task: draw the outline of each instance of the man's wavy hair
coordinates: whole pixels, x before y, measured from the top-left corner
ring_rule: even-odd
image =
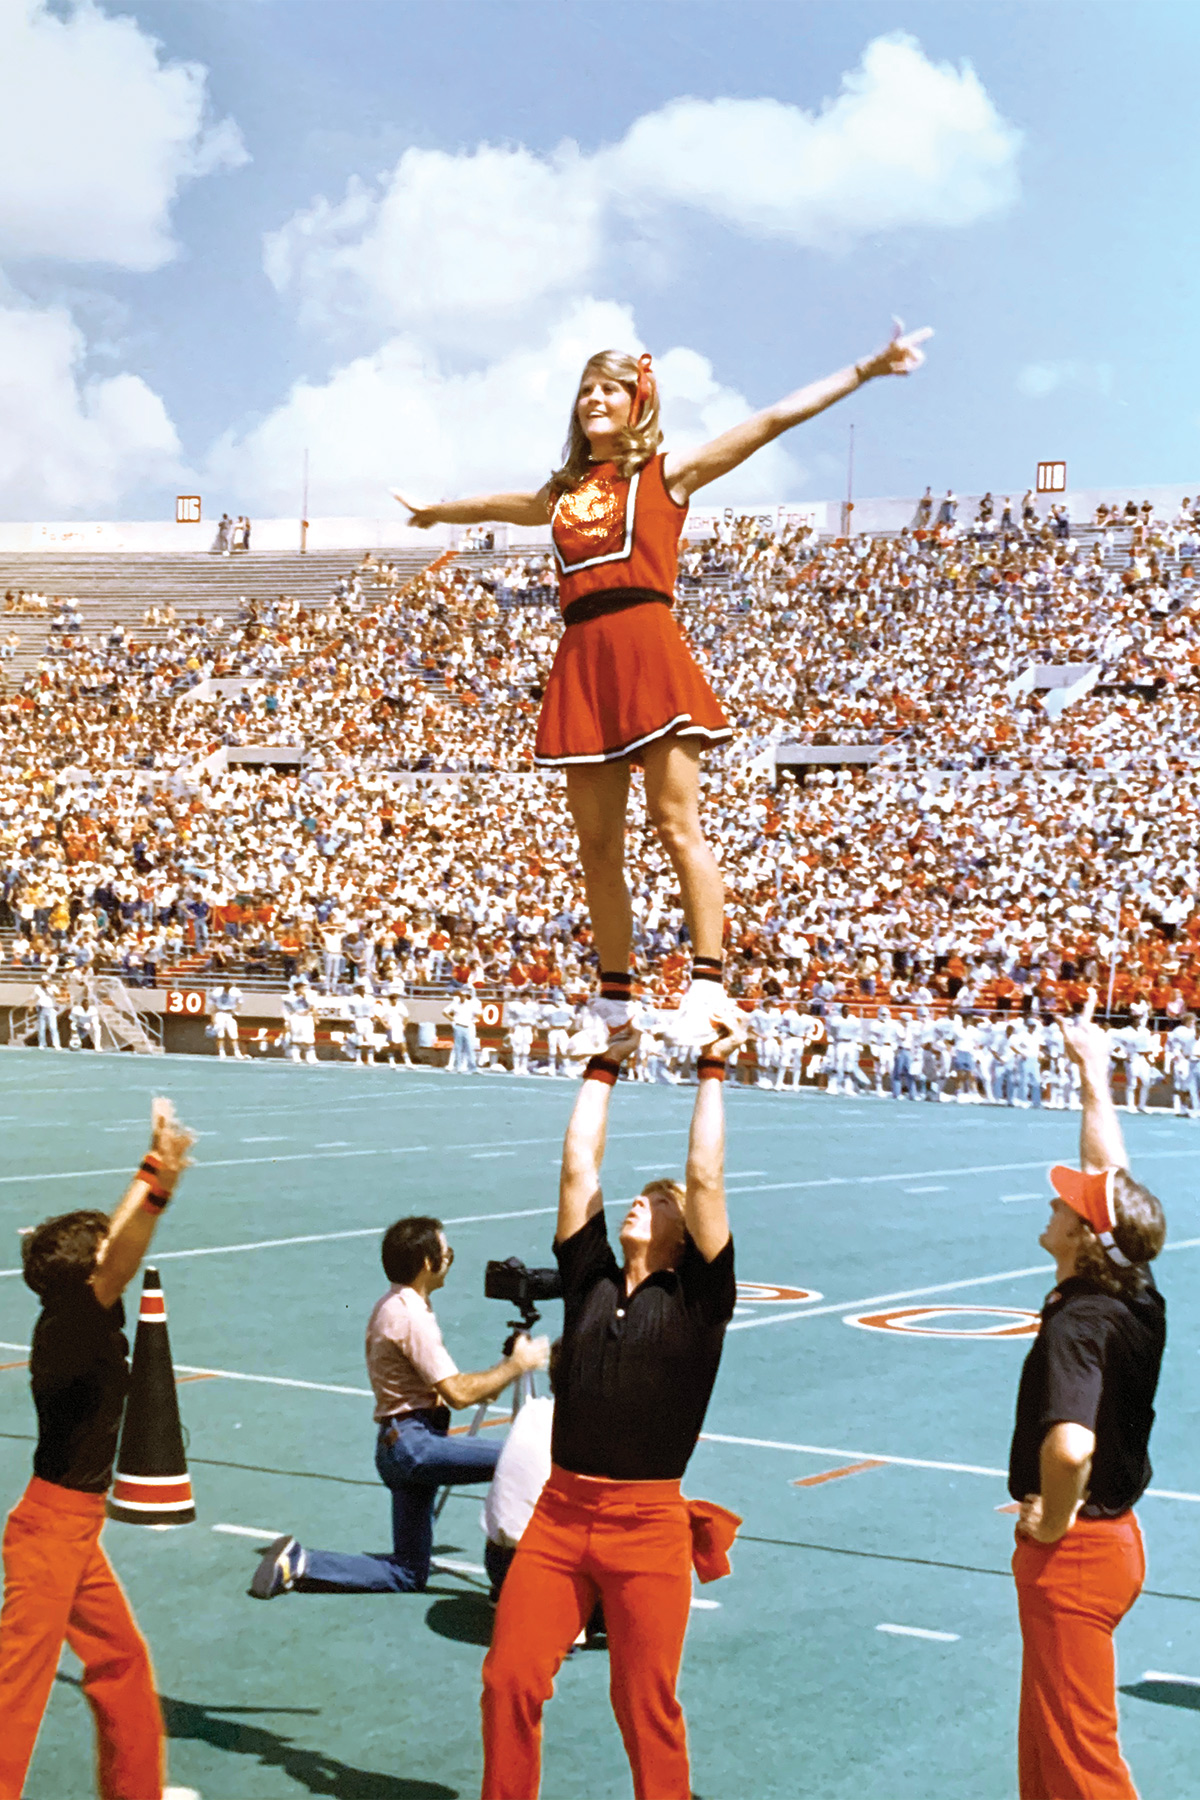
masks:
[[[23,1278],[27,1286],[44,1301],[52,1296],[85,1288],[95,1270],[97,1253],[109,1230],[110,1217],[98,1211],[78,1210],[45,1220],[21,1240]]]
[[[1116,1221],[1112,1236],[1116,1246],[1129,1261],[1130,1267],[1122,1267],[1111,1260],[1092,1227],[1080,1217],[1080,1240],[1076,1251],[1075,1274],[1084,1277],[1115,1297],[1132,1299],[1147,1285],[1147,1265],[1160,1253],[1166,1238],[1166,1224],[1162,1206],[1156,1196],[1123,1169],[1116,1169],[1113,1181],[1113,1205]]]
[[[630,390],[631,398],[637,392],[638,360],[631,354],[609,348],[593,355],[584,366],[572,405],[562,464],[549,478],[552,499],[579,486],[592,466],[590,444],[577,415],[578,397],[590,375],[618,380]],[[638,424],[624,431],[618,439],[613,461],[621,478],[629,478],[647,463],[659,449],[662,439],[657,381],[653,381]]]

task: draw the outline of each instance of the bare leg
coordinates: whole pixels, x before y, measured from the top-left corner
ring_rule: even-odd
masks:
[[[719,866],[703,835],[699,817],[699,770],[701,746],[697,740],[669,737],[647,746],[644,755],[647,812],[678,875],[682,904],[695,955],[720,959],[722,954],[724,911],[724,886]]]
[[[629,763],[619,762],[567,766],[567,797],[579,840],[579,850],[596,949],[601,970],[618,972],[628,969],[632,945],[632,913],[629,891],[624,878],[625,821],[629,782]]]

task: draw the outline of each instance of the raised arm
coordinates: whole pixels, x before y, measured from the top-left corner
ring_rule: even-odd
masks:
[[[1080,1163],[1084,1173],[1097,1173],[1111,1167],[1128,1168],[1128,1158],[1109,1083],[1109,1046],[1107,1034],[1092,1021],[1097,999],[1096,989],[1088,990],[1086,1003],[1078,1024],[1062,1026],[1067,1054],[1080,1070],[1082,1110],[1080,1146]]]
[[[99,1302],[107,1308],[115,1304],[136,1272],[182,1171],[189,1163],[188,1152],[195,1141],[193,1134],[177,1121],[170,1100],[156,1098],[152,1104],[152,1139],[148,1153],[111,1220],[108,1232],[100,1248],[91,1284]]]
[[[747,1038],[747,1024],[741,1012],[727,1030],[723,1023],[722,1036],[702,1050],[699,1062],[699,1082],[690,1129],[685,1184],[685,1221],[689,1234],[706,1261],[711,1262],[724,1248],[730,1237],[724,1184],[725,1120],[722,1079],[710,1078],[722,1072],[705,1066],[720,1063]]]
[[[666,455],[663,471],[664,482],[672,498],[681,505],[696,491],[731,471],[775,438],[848,396],[870,380],[883,375],[907,375],[921,365],[925,357],[919,346],[932,334],[930,327],[904,335],[899,321],[889,343],[874,355],[800,389],[705,444],[691,450]]]
[[[460,524],[465,525],[494,522],[531,526],[548,525],[552,516],[549,485],[536,492],[516,492],[477,496],[423,506],[396,490],[391,490],[393,497],[410,512],[409,524],[423,530],[437,524]]]
[[[558,1218],[555,1242],[567,1241],[604,1207],[600,1176],[605,1144],[610,1097],[622,1062],[637,1048],[638,1033],[631,1029],[612,1039],[604,1055],[591,1058],[564,1137],[560,1179]]]

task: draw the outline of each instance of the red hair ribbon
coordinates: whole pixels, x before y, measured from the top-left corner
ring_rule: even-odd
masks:
[[[638,371],[635,392],[631,406],[629,423],[632,428],[639,423],[646,404],[652,399],[656,391],[656,384],[652,369],[652,357],[650,353],[643,353],[637,360]]]

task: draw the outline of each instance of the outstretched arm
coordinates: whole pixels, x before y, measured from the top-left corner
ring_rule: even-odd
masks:
[[[423,530],[437,524],[471,524],[495,522],[530,526],[547,525],[551,518],[550,490],[547,486],[536,492],[516,492],[480,496],[423,506],[392,489],[392,496],[411,513],[408,523]]]
[[[609,1104],[618,1066],[636,1049],[639,1034],[629,1029],[622,1036],[612,1039],[603,1057],[594,1057],[589,1064],[565,1134],[562,1157],[556,1242],[561,1244],[577,1232],[604,1207],[599,1174],[604,1154]]]
[[[685,1181],[685,1221],[689,1234],[708,1263],[723,1251],[730,1237],[724,1185],[725,1123],[722,1079],[709,1078],[703,1064],[709,1060],[723,1060],[746,1039],[747,1025],[740,1011],[726,1033],[701,1051],[700,1078],[691,1123]]]
[[[1108,1073],[1109,1047],[1106,1033],[1092,1022],[1098,994],[1091,988],[1078,1024],[1062,1026],[1067,1054],[1080,1070],[1082,1108],[1080,1154],[1081,1169],[1086,1173],[1098,1173],[1109,1168],[1128,1168],[1128,1160],[1122,1132],[1112,1097]]]
[[[676,504],[682,504],[697,490],[731,471],[781,434],[828,408],[877,376],[911,374],[925,359],[919,346],[933,333],[929,327],[905,335],[898,320],[891,340],[879,353],[804,387],[698,448],[666,456],[663,472],[665,485]]]
[[[175,1184],[189,1161],[188,1152],[195,1141],[193,1134],[177,1121],[170,1101],[158,1098],[152,1104],[152,1140],[148,1156],[111,1219],[107,1236],[101,1244],[91,1285],[102,1307],[113,1307],[137,1271]]]

